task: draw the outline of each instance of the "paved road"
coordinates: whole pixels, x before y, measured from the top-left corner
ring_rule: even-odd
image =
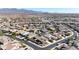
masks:
[[[25,43],[30,46],[36,50],[49,50],[56,46],[58,42],[59,43],[66,42],[66,40],[69,38],[66,38],[62,40],[50,45],[44,48],[41,48],[36,45],[35,45],[31,42],[30,41],[26,42]],[[76,34],[73,30],[73,35],[70,37],[74,37],[77,33]]]
[[[68,38],[66,38],[64,39],[59,41],[46,47],[44,48],[42,48],[36,45],[30,41],[25,41],[17,39],[18,40],[26,44],[36,50],[49,50],[58,45],[57,44],[57,43],[61,43],[66,42]],[[73,36],[74,35],[70,36],[73,37]]]
[[[49,50],[58,45],[56,44],[59,43],[66,42],[67,39],[63,39],[65,40],[62,40],[53,44],[50,45],[44,48],[39,47],[36,45],[35,45],[31,42],[29,41],[25,43],[33,48],[33,49],[38,50]]]

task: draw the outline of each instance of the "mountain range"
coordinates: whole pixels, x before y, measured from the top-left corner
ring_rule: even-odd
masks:
[[[2,8],[1,10],[0,8],[0,13],[44,13],[40,11],[34,11],[25,9],[21,9],[11,8]]]

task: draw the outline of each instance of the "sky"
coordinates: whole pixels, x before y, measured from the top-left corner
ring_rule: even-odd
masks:
[[[79,8],[25,8],[28,10],[39,11],[43,12],[56,13],[79,13]]]

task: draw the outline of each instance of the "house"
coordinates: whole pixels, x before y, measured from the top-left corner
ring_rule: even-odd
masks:
[[[23,36],[26,36],[30,33],[28,32],[21,32],[20,34]]]
[[[35,35],[37,34],[31,33],[28,35],[28,39],[29,37],[30,39],[37,36]]]
[[[21,35],[17,35],[19,36],[16,36],[16,38],[22,40],[26,38],[21,36]]]

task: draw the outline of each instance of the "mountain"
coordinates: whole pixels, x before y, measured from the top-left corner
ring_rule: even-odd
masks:
[[[0,8],[0,13],[42,13],[44,12],[34,11],[30,10],[22,9],[10,8],[2,8],[1,10]]]

